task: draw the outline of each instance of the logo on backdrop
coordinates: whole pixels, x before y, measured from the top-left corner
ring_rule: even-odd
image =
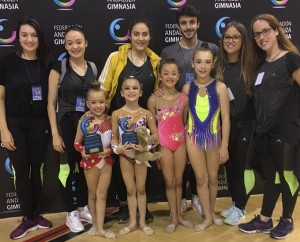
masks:
[[[176,24],[172,23],[174,24],[165,24],[165,39],[164,37],[165,43],[174,43],[179,42],[181,38],[181,34]]]
[[[127,10],[136,9],[135,2],[135,0],[107,0],[107,9],[112,10]]]
[[[286,8],[285,5],[288,1],[289,0],[271,0],[271,1],[275,6],[272,8]]]
[[[8,157],[5,161],[5,168],[8,173],[13,176],[14,176],[14,173],[12,167],[11,162],[9,158]]]
[[[280,23],[286,35],[289,39],[292,39],[292,21],[290,20],[282,20],[284,21],[280,21]]]
[[[53,40],[55,45],[64,45],[65,43],[65,37],[64,39],[66,29],[70,27],[70,26],[74,26],[74,25],[79,27],[82,28],[82,25],[78,24],[73,24],[69,25],[65,24],[60,24],[56,25],[57,24],[53,25],[53,29],[54,31],[53,36]]]
[[[9,22],[8,19],[0,19],[0,46],[14,46],[11,44],[16,38],[16,31],[9,32],[8,36],[10,36],[11,37],[7,37],[7,33],[5,33],[5,26],[4,26],[6,22]]]
[[[225,16],[221,18],[217,21],[215,28],[217,36],[220,38],[222,37],[222,31],[225,27],[227,23],[231,21],[231,18],[227,16]]]
[[[55,4],[59,6],[60,8],[57,10],[74,10],[70,8],[75,2],[75,0],[63,1],[58,0],[54,0]]]
[[[110,25],[110,29],[109,27],[110,34],[113,39],[119,43],[122,43],[128,40],[129,38],[129,30],[126,30],[126,28],[120,26],[120,23],[126,19],[122,18],[118,18],[114,20],[113,20],[111,24]],[[115,32],[121,32],[120,35],[122,32],[126,34],[122,36],[117,36],[119,35]]]
[[[0,9],[3,10],[16,10],[16,9],[18,10],[19,9],[18,2],[20,0],[0,0]]]
[[[237,8],[241,8],[241,4],[242,0],[215,0],[214,8],[215,7],[217,9],[226,9]]]
[[[67,52],[63,52],[63,53],[59,55],[58,60],[58,61],[62,61],[65,57],[66,59]]]
[[[182,7],[187,1],[188,0],[175,1],[171,0],[167,0],[167,2],[173,7],[177,7],[175,8]]]

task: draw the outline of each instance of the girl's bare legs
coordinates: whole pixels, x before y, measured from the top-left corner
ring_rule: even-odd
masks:
[[[197,185],[197,191],[204,213],[204,217],[205,215],[203,222],[200,224],[195,226],[195,230],[199,231],[204,229],[212,224],[212,217],[210,205],[209,189],[208,184],[208,175],[206,155],[205,151],[203,149],[199,149],[196,145],[192,145],[188,137],[187,140],[186,144],[189,157],[191,164],[195,174]]]
[[[187,226],[186,222],[188,222],[182,217],[181,213],[181,209],[182,191],[182,183],[183,175],[186,164],[186,148],[185,144],[183,144],[175,150],[173,154],[174,154],[174,168],[175,180],[176,200],[176,209],[178,222],[183,225],[188,227],[192,227],[192,223],[190,221],[190,226]]]
[[[147,174],[147,167],[144,162],[141,164],[134,164],[134,168],[136,183],[137,200],[137,204],[139,211],[139,225],[142,229],[147,226],[147,225],[145,221],[146,211],[146,205],[147,201],[145,187],[146,180]]]
[[[136,190],[135,175],[135,171],[134,164],[122,157],[120,157],[120,164],[122,176],[127,190],[127,199],[130,218],[129,219],[129,224],[130,225],[126,226],[129,230],[133,230],[137,228],[136,216],[137,206]]]
[[[215,214],[214,209],[216,201],[218,186],[218,176],[219,164],[218,151],[219,150],[216,149],[212,150],[206,151],[208,176],[209,190],[209,195],[211,212],[213,219],[214,222],[217,224],[222,224],[222,221],[220,217]],[[214,221],[218,221],[219,222],[216,222]]]
[[[90,212],[92,217],[93,223],[92,228],[97,228],[96,209],[96,202],[97,198],[96,193],[98,181],[99,181],[100,173],[99,169],[95,166],[87,170],[83,170],[85,175],[88,188],[88,204]]]
[[[99,235],[104,236],[105,236],[106,231],[104,229],[104,222],[106,207],[107,192],[110,184],[112,171],[112,166],[110,165],[105,164],[103,168],[100,171],[100,175],[97,186],[97,197],[96,210],[96,214],[97,228]]]
[[[177,208],[177,202],[176,185],[175,170],[174,157],[173,152],[172,152],[168,149],[162,146],[161,148],[162,156],[160,162],[161,167],[163,175],[165,181],[166,195],[168,202],[170,210],[171,216],[171,221],[170,223],[174,225],[178,225]],[[180,196],[180,200],[181,202],[181,198]]]

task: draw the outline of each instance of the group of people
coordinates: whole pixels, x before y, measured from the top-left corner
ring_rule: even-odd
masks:
[[[300,60],[299,51],[286,36],[278,20],[271,14],[261,14],[253,18],[249,33],[243,23],[232,21],[224,28],[219,46],[199,40],[197,34],[200,24],[199,10],[190,5],[185,5],[176,12],[176,19],[182,38],[179,42],[164,48],[160,57],[148,47],[152,34],[149,22],[144,19],[134,19],[129,26],[130,43],[120,46],[118,50],[110,54],[99,77],[94,63],[87,61],[84,57],[88,42],[83,29],[73,25],[65,32],[65,45],[68,55],[63,61],[54,63],[42,27],[34,17],[28,15],[18,25],[19,50],[0,59],[0,128],[2,145],[6,148],[16,174],[16,188],[24,217],[21,223],[10,235],[11,239],[18,239],[39,228],[50,228],[53,224],[41,215],[39,204],[42,186],[40,171],[51,133],[54,151],[67,153],[70,172],[64,186],[64,193],[67,215],[66,224],[72,232],[84,231],[82,220],[92,224],[89,234],[115,239],[116,234],[104,229],[104,223],[107,193],[111,180],[116,184],[120,205],[117,223],[129,223],[119,231],[119,235],[125,235],[139,228],[147,235],[155,233],[148,223],[154,219],[147,208],[147,191],[150,168],[144,163],[132,158],[136,152],[159,150],[163,156],[157,161],[165,180],[166,194],[170,210],[170,223],[163,229],[168,233],[174,233],[178,224],[201,232],[213,224],[238,225],[239,230],[246,233],[267,232],[272,238],[283,239],[294,230],[292,216],[298,196],[299,181],[296,158],[300,142],[299,110],[300,96]],[[241,223],[245,216],[245,208],[255,181],[253,162],[256,168],[260,166],[265,183],[261,213],[247,223]],[[221,164],[225,165],[229,191],[233,202],[219,215],[214,210],[217,195],[218,171]],[[186,206],[185,182],[190,175],[192,194],[192,207],[204,216],[202,222],[195,224],[183,217]],[[158,141],[145,147],[126,136],[141,126],[147,127],[149,132],[157,135]],[[100,152],[90,154],[85,147],[86,134],[83,127],[101,137],[102,148]],[[272,214],[280,193],[282,195],[283,211],[278,224],[273,228]],[[187,163],[191,163],[193,174],[187,174],[185,170]]]

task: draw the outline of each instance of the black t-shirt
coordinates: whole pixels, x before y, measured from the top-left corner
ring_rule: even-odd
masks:
[[[248,120],[255,119],[255,115],[253,102],[249,95],[246,94],[246,88],[243,76],[241,73],[241,65],[239,61],[234,63],[229,63],[225,68],[223,74],[224,82],[231,92],[233,96],[230,102],[230,115],[232,120],[239,121],[243,121]]]
[[[91,87],[92,82],[96,81],[96,77],[88,61],[87,64],[87,70],[84,76],[79,75],[72,69],[70,65],[69,60],[67,60],[66,65],[66,71],[58,91],[58,107],[59,105],[58,113],[65,113],[71,111],[76,111],[76,101],[77,97],[86,98],[86,94],[87,90]],[[61,60],[52,68],[61,74]]]
[[[45,68],[36,60],[26,60],[20,57],[15,53],[11,53],[4,56],[0,59],[0,85],[5,86],[5,100],[6,116],[43,116],[47,117],[47,106],[48,84],[48,78],[50,69]],[[32,100],[32,86],[41,86],[42,92],[42,100]]]
[[[140,67],[135,66],[130,60],[128,57],[127,62],[127,63],[125,67],[120,74],[120,75],[118,79],[118,86],[115,94],[111,102],[109,113],[109,114],[125,105],[125,100],[121,95],[121,90],[124,78],[129,76],[133,76],[137,78],[142,84],[143,88],[143,92],[141,97],[139,99],[139,104],[142,108],[147,109],[147,104],[149,96],[150,97],[154,90],[155,84],[155,78],[152,65],[149,58],[147,58],[146,62]]]
[[[292,80],[292,73],[300,67],[300,56],[290,52],[273,62],[264,62],[258,71],[258,74],[263,73],[262,81],[260,85],[257,84],[257,78],[254,87],[254,101],[256,112],[257,126],[256,131],[259,133],[267,133],[288,143],[297,144],[300,139],[300,127],[298,115],[299,105],[299,87],[297,83]]]

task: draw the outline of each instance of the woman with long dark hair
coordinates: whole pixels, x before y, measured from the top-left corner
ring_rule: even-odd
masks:
[[[43,29],[37,20],[31,16],[27,16],[18,24],[17,31],[17,36],[19,40],[17,52],[11,53],[1,58],[0,63],[0,119],[1,141],[7,152],[15,171],[16,181],[16,188],[23,215],[22,222],[10,235],[10,239],[18,239],[24,237],[29,232],[41,228],[48,228],[52,227],[52,223],[40,215],[40,209],[39,205],[42,187],[42,183],[40,173],[40,169],[43,162],[49,139],[50,129],[47,112],[48,77],[52,60],[49,46],[46,40]]]

